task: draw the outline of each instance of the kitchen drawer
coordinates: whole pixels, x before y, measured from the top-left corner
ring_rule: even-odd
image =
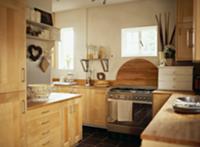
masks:
[[[43,106],[43,107],[32,110],[29,110],[27,113],[27,121],[33,120],[35,119],[44,117],[56,112],[59,111],[59,106],[60,105],[57,104],[53,105]]]
[[[34,133],[36,134],[41,131],[43,131],[43,129],[50,128],[48,129],[53,128],[59,126],[61,123],[61,115],[59,111],[54,113],[53,113],[47,116],[45,116],[42,118],[40,118],[33,120],[27,122],[27,130],[28,134],[34,134]]]
[[[167,81],[169,82],[165,81],[167,82],[160,81],[159,82],[158,86],[160,90],[184,90],[189,91],[187,90],[192,90],[192,81],[191,83],[187,82],[171,82]]]
[[[61,144],[61,133],[59,132],[54,132],[54,134],[52,134],[36,141],[32,143],[28,143],[28,147],[59,147],[63,146]]]
[[[181,75],[177,76],[179,75],[165,75],[163,74],[159,76],[159,82],[191,82],[192,84],[192,76],[187,76]]]
[[[27,134],[27,143],[30,144],[37,142],[40,140],[45,139],[43,138],[47,138],[51,136],[57,134],[58,136],[56,137],[60,137],[61,135],[61,129],[59,125],[58,127],[52,128],[48,128],[41,130],[37,132],[37,131],[33,133],[29,134]]]
[[[164,75],[183,75],[187,76],[188,74],[188,76],[192,75],[193,71],[193,67],[189,66],[190,67],[182,67],[178,66],[180,67],[175,66],[173,67],[163,67],[159,68],[159,76]]]

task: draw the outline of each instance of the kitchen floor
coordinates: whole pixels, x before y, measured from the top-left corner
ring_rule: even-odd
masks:
[[[89,127],[83,127],[83,140],[76,146],[79,147],[140,147],[140,145],[141,141],[139,137],[134,136],[130,135],[119,134],[107,132],[108,131],[104,129],[100,129]]]

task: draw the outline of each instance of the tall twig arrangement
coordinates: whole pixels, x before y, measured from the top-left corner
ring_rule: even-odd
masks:
[[[170,26],[170,13],[165,13],[164,16],[164,24],[163,26],[162,18],[162,14],[156,15],[155,16],[158,27],[159,36],[161,47],[161,51],[164,51],[164,47],[167,45],[172,45],[174,39],[176,27],[174,24],[173,30],[170,36],[169,38],[169,36],[170,28],[169,30]]]

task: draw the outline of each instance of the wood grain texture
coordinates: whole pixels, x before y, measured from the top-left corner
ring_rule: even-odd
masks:
[[[153,115],[152,113],[153,117],[154,117],[160,109],[168,99],[171,95],[171,93],[161,93],[163,94],[159,93],[153,93],[153,103],[152,107],[153,111],[152,109]]]
[[[8,8],[0,3],[0,16],[1,20],[0,27],[0,45],[1,43],[0,52],[0,93],[4,93],[9,92],[25,90],[26,84],[26,78],[25,74],[26,60],[25,61],[26,55],[26,51],[25,46],[26,42],[25,31],[26,27],[25,22],[25,8],[17,9]]]
[[[24,121],[25,117],[25,113],[23,113],[22,102],[23,100],[25,103],[25,92],[15,92],[17,93],[12,92],[14,93],[0,94],[0,138],[0,147],[25,147],[25,125]]]
[[[192,59],[192,51],[193,45],[192,41],[193,27],[193,0],[177,0],[177,18],[176,22],[177,26],[176,33],[176,60],[179,61],[191,61]]]
[[[179,114],[174,112],[172,105],[175,99],[182,96],[187,96],[187,94],[173,94],[169,99],[164,105],[147,127],[142,134],[141,137],[144,140],[148,140],[164,142],[171,143],[186,145],[189,145],[199,147],[200,145],[200,114],[193,115]]]
[[[193,49],[193,60],[199,62],[200,60],[200,1],[198,0],[194,0],[194,16],[193,18],[194,22],[193,25],[194,23],[195,36],[194,34],[195,38],[194,39],[195,45]]]
[[[113,83],[116,85],[126,85],[143,86],[152,86],[157,87],[158,83],[158,68],[152,63],[146,60],[142,59],[134,59],[132,60],[131,60],[122,65],[117,74],[116,80],[117,81]]]

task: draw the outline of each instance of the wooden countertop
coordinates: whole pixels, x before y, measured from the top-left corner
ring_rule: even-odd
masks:
[[[175,113],[173,109],[172,104],[177,97],[183,96],[187,96],[186,94],[174,93],[176,94],[172,94],[172,95],[169,99],[164,105],[154,118],[143,132],[141,136],[142,139],[146,140],[159,141],[163,142],[179,144],[186,145],[190,145],[200,147],[200,114],[181,114]]]
[[[28,100],[27,106],[28,108],[28,110],[30,110],[43,106],[51,104],[60,102],[75,98],[78,98],[82,96],[79,94],[63,93],[51,93],[49,96],[47,101],[40,102],[36,100],[38,99]]]

